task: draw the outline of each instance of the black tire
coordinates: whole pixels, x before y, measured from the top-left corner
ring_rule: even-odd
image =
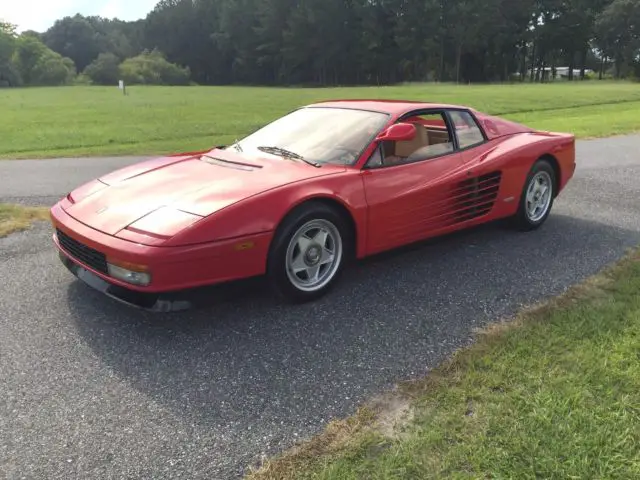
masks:
[[[330,291],[337,282],[347,260],[352,254],[352,234],[347,220],[339,210],[321,202],[311,201],[301,205],[288,214],[276,231],[267,259],[267,278],[271,287],[279,297],[291,303],[304,303],[320,298]],[[340,259],[336,261],[337,265],[328,282],[315,290],[309,291],[299,288],[290,278],[287,267],[287,260],[288,250],[296,232],[311,221],[328,222],[335,227],[341,241],[341,250]]]
[[[512,223],[515,228],[521,231],[531,231],[537,229],[545,223],[552,209],[557,193],[557,182],[555,170],[549,161],[545,159],[539,159],[533,166],[527,176],[519,201],[518,211],[512,219]],[[527,208],[527,193],[530,186],[536,177],[540,175],[544,176],[544,174],[549,175],[551,192],[548,206],[544,214],[533,218]]]

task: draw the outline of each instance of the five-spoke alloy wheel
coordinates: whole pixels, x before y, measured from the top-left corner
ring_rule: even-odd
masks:
[[[301,226],[291,238],[287,251],[286,260],[286,268],[289,279],[299,290],[311,292],[318,290],[331,281],[340,265],[342,254],[342,238],[336,226],[327,219],[314,219]]]
[[[516,226],[522,230],[532,230],[541,226],[547,219],[551,211],[557,193],[556,188],[556,176],[553,167],[547,159],[540,159],[533,166],[528,175],[520,200],[518,211],[514,218]]]
[[[339,211],[321,202],[309,202],[296,209],[288,215],[276,232],[267,263],[267,274],[274,289],[282,296],[291,301],[298,302],[310,301],[323,295],[332,287],[341,272],[345,259],[350,252],[351,242],[351,235],[347,220]]]

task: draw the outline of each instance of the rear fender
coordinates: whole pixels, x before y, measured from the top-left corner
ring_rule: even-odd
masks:
[[[514,135],[489,142],[479,155],[468,152],[464,153],[466,162],[473,175],[480,175],[498,170],[502,172],[502,179],[498,203],[494,212],[497,217],[507,217],[516,213],[520,197],[526,181],[527,175],[536,161],[545,156],[556,158],[560,172],[558,187],[558,192],[564,188],[572,176],[575,169],[575,142],[573,136],[564,134],[556,135],[536,132]]]

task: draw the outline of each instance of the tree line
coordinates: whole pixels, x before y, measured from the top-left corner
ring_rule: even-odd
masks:
[[[48,37],[49,31],[42,34],[32,31],[16,34],[16,26],[0,22],[0,87],[82,84],[94,84],[113,85],[122,79],[128,84],[156,84],[185,85],[190,83],[190,69],[168,62],[163,54],[157,50],[149,51],[138,46],[132,47],[125,35],[119,38],[111,31],[102,38],[89,29],[81,28],[90,23],[78,15],[74,20],[74,27],[81,26],[80,32],[92,34],[84,40],[89,43],[83,44],[80,36],[73,37],[69,43],[59,44],[60,37]],[[97,25],[107,24],[111,21],[97,18],[91,18]],[[115,23],[124,25],[123,21]]]
[[[23,64],[25,43],[40,42],[45,49],[48,64],[62,64],[96,83],[111,83],[122,77],[134,83],[184,84],[190,81],[207,84],[316,85],[385,84],[410,81],[494,82],[515,80],[544,81],[554,77],[558,67],[565,67],[569,79],[587,77],[590,70],[598,77],[640,77],[640,0],[161,0],[145,19],[131,22],[78,15],[61,19],[45,32],[25,32],[18,36],[6,26],[0,31],[0,81],[19,74],[25,84],[35,81]],[[57,67],[56,81],[62,81],[62,67]]]

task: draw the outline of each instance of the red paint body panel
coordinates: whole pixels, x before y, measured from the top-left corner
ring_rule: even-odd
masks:
[[[492,140],[504,136],[512,135],[520,133],[525,133],[534,132],[534,130],[529,127],[497,117],[479,113],[474,111],[475,116],[489,140]]]
[[[429,161],[365,171],[363,175],[367,202],[369,209],[369,217],[367,254],[371,254],[420,240],[433,231],[437,231],[440,210],[439,193],[456,178],[464,179],[466,170],[461,159],[460,152]]]
[[[53,225],[76,240],[114,259],[148,266],[153,278],[148,287],[132,286],[84,266],[107,281],[133,290],[153,292],[170,291],[260,275],[265,273],[268,253],[275,231],[289,212],[298,205],[313,199],[333,202],[349,215],[355,229],[355,252],[359,258],[410,243],[513,215],[516,211],[526,177],[533,163],[542,156],[552,156],[557,163],[559,192],[565,187],[575,171],[575,147],[573,135],[538,132],[524,126],[468,109],[477,119],[487,138],[485,143],[444,156],[408,164],[375,169],[363,168],[376,147],[373,141],[352,166],[326,164],[318,168],[299,162],[267,157],[249,158],[237,152],[219,149],[154,159],[124,168],[79,187],[51,209]],[[324,102],[315,106],[362,109],[390,114],[387,126],[412,112],[448,108],[462,109],[466,107],[410,102],[365,100]],[[200,158],[204,155],[218,159]]]
[[[299,163],[274,160],[265,160],[258,162],[248,162],[225,150],[215,150],[209,154],[216,158],[232,162],[243,162],[254,167],[247,170],[233,168],[234,163],[223,166],[208,163],[197,157],[173,157],[169,159],[151,160],[138,165],[130,166],[101,178],[110,188],[103,188],[87,187],[81,187],[80,194],[73,193],[73,197],[79,196],[84,199],[66,208],[67,213],[77,220],[110,235],[116,235],[125,228],[161,208],[169,206],[174,209],[201,217],[205,217],[257,194],[298,181],[343,172],[345,168],[333,167],[313,169]],[[164,236],[172,236],[179,232],[173,229],[167,230],[155,225],[148,231]],[[218,239],[236,236],[232,233],[222,232]],[[171,222],[171,214],[167,211],[166,222]],[[162,222],[162,216],[157,215],[157,220]],[[265,231],[261,227],[254,231]],[[88,188],[91,194],[84,194]],[[204,238],[200,241],[213,240]]]
[[[107,276],[84,264],[82,265],[95,274],[111,283],[138,291],[155,292],[172,291],[261,275],[264,271],[264,263],[262,259],[266,256],[272,235],[268,233],[258,234],[246,237],[243,242],[253,242],[254,248],[242,251],[236,249],[237,241],[222,241],[182,247],[153,247],[125,240],[99,232],[77,221],[63,211],[61,205],[55,205],[50,212],[55,226],[70,236],[88,246],[106,254],[107,258],[149,266],[153,276],[152,284],[147,287],[138,287]],[[66,254],[61,248],[54,234],[54,240],[59,250]]]
[[[289,212],[298,205],[311,199],[328,199],[344,207],[352,216],[358,232],[358,239],[366,237],[366,222],[367,206],[360,172],[352,169],[345,169],[341,174],[331,175],[317,179],[306,180],[275,191],[269,192],[249,198],[241,203],[212,215],[198,224],[196,228],[190,228],[177,235],[166,243],[167,246],[198,243],[202,238],[212,239],[219,238],[242,238],[254,232],[273,232]]]

